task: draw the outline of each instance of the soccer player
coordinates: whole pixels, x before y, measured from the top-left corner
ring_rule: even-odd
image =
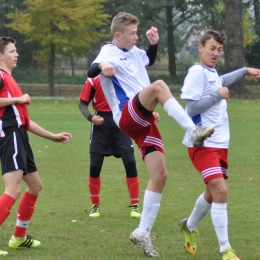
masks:
[[[130,210],[131,208],[130,216],[134,218],[141,218],[140,210],[138,205],[139,199],[139,181],[137,173],[133,144],[131,138],[130,138],[122,132],[114,122],[111,110],[107,102],[101,87],[99,75],[98,77],[92,79],[88,78],[85,83],[80,96],[80,100],[79,109],[86,119],[91,122],[90,149],[90,169],[88,187],[89,185],[90,198],[92,203],[92,207],[89,214],[90,217],[100,217],[100,192],[101,182],[100,175],[104,159],[104,157],[113,155],[117,158],[122,158],[126,174],[126,182],[130,198]],[[95,111],[94,115],[91,114],[88,108],[90,101]]]
[[[184,82],[182,89],[181,98],[186,100],[186,111],[196,125],[201,124],[206,127],[213,125],[215,130],[211,137],[204,141],[203,146],[195,149],[187,134],[185,136],[183,142],[188,148],[188,153],[194,166],[199,172],[205,184],[205,191],[198,198],[190,216],[179,223],[185,237],[185,247],[187,252],[191,254],[196,254],[196,244],[198,233],[197,226],[210,210],[212,221],[219,244],[219,248],[222,260],[239,260],[230,244],[228,237],[228,227],[227,204],[228,191],[224,179],[228,179],[228,150],[230,135],[226,100],[229,96],[228,86],[238,81],[246,75],[250,75],[254,77],[257,82],[260,78],[260,73],[259,69],[247,68],[242,68],[221,76],[219,76],[215,68],[222,52],[224,43],[226,39],[225,34],[212,30],[208,30],[202,37],[198,49],[200,56],[200,61],[190,68]]]
[[[158,213],[163,190],[167,179],[167,173],[164,156],[164,149],[161,135],[155,123],[153,112],[157,104],[160,103],[164,109],[190,136],[195,146],[200,146],[207,137],[214,131],[213,127],[204,128],[196,127],[182,107],[172,95],[168,86],[162,80],[158,80],[151,84],[145,67],[153,64],[156,57],[159,39],[157,28],[152,27],[145,33],[150,43],[146,51],[142,50],[135,46],[138,39],[137,33],[137,29],[139,22],[138,18],[128,13],[121,12],[114,17],[111,24],[112,44],[107,44],[102,47],[100,52],[97,57],[93,62],[88,72],[88,76],[92,78],[100,74],[102,88],[109,105],[112,111],[114,120],[119,128],[135,141],[139,149],[140,154],[146,165],[150,178],[144,195],[143,208],[139,225],[130,235],[131,241],[141,246],[144,252],[147,256],[156,257],[159,255],[153,246],[151,240],[150,233]]]
[[[27,107],[31,102],[31,97],[27,94],[23,94],[19,86],[11,75],[12,70],[16,67],[18,56],[15,46],[15,40],[10,37],[0,37],[0,156],[2,173],[5,185],[5,190],[0,199],[0,227],[9,215],[12,207],[20,195],[21,191],[22,180],[27,184],[27,188],[21,199],[18,208],[16,225],[14,233],[9,242],[9,247],[13,248],[26,247],[37,247],[41,245],[40,241],[34,239],[30,236],[26,234],[28,226],[32,216],[39,193],[42,188],[42,184],[34,161],[34,157],[29,142],[27,131],[47,139],[65,144],[72,138],[71,134],[65,132],[54,134],[42,128],[29,118]],[[0,255],[7,255],[9,252],[0,250]]]

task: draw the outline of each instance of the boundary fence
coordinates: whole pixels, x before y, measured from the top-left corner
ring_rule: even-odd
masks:
[[[80,93],[87,77],[87,66],[75,66],[73,70],[69,67],[60,66],[54,70],[54,97],[61,98],[79,98]],[[19,84],[23,92],[28,94],[33,97],[49,97],[49,89],[47,69],[45,68],[19,68],[19,67],[13,70],[13,75]],[[152,82],[158,79],[162,79],[166,82],[174,96],[179,97],[181,88],[185,77],[190,66],[191,65],[177,65],[176,72],[176,76],[170,76],[168,65],[156,64],[146,69]],[[255,83],[252,78],[245,78],[245,88],[236,88],[236,92],[232,92],[232,97],[244,99],[253,99],[260,98],[260,83]],[[218,68],[219,75],[223,74],[223,68]]]

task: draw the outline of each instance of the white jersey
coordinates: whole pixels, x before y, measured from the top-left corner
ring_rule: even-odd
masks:
[[[228,120],[227,107],[227,103],[225,99],[221,99],[221,100],[213,105],[208,109],[192,118],[193,122],[197,125],[202,125],[203,127],[207,127],[214,126],[215,130],[211,137],[207,138],[204,142],[204,147],[223,148],[228,148],[230,137],[229,124]],[[211,68],[205,67],[199,64],[196,64],[190,68],[186,77],[184,81],[184,85],[182,88],[181,99],[189,100],[193,100],[195,101],[207,97],[216,92],[218,88],[222,87],[222,82],[216,70]],[[186,146],[191,147],[193,146],[187,133],[184,137],[183,142]]]
[[[119,121],[121,117],[121,113],[123,106],[139,92],[150,84],[150,81],[145,66],[149,65],[149,59],[145,51],[140,49],[135,46],[129,51],[120,49],[116,45],[112,44],[105,44],[102,48],[96,59],[94,60],[92,64],[96,63],[100,63],[106,61],[110,63],[114,66],[116,71],[116,75],[112,78],[108,78],[104,77],[102,73],[100,75],[101,85],[106,98],[111,109],[113,113],[113,118],[117,125],[119,125]]]

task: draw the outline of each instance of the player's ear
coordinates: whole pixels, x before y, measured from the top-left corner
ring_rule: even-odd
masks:
[[[203,45],[200,43],[198,46],[198,50],[201,54],[202,48],[203,50]]]
[[[120,32],[115,32],[114,34],[114,38],[117,39],[121,38],[120,37]]]

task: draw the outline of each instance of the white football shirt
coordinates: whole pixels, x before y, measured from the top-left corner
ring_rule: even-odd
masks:
[[[139,92],[150,84],[150,81],[145,66],[149,65],[149,59],[145,51],[140,49],[135,46],[129,51],[120,49],[116,45],[112,44],[105,44],[102,48],[96,59],[94,60],[92,64],[96,63],[100,63],[106,61],[110,63],[114,66],[116,71],[116,75],[111,78],[106,78],[101,72],[100,78],[103,91],[110,107],[113,113],[113,118],[118,126],[123,106]]]
[[[204,142],[204,147],[223,148],[228,148],[230,137],[229,124],[227,110],[227,103],[225,99],[221,99],[221,100],[213,105],[208,109],[192,118],[193,122],[197,125],[202,125],[203,127],[207,127],[214,126],[215,130],[211,137],[207,138]],[[196,64],[190,68],[186,77],[182,88],[181,99],[188,100],[192,100],[196,101],[209,96],[217,91],[218,88],[222,87],[222,82],[216,70],[211,68],[205,67],[199,64]],[[190,137],[186,134],[184,137],[183,142],[186,146],[191,147],[193,146],[190,140]]]

